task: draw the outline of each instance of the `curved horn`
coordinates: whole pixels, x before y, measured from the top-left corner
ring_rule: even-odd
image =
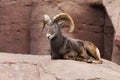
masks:
[[[42,22],[43,23],[42,26],[43,24],[42,30],[43,32],[43,28],[44,29],[46,24],[51,22],[51,20],[49,16],[45,14],[43,19]]]
[[[49,16],[45,14],[44,17],[44,22],[45,20],[48,24],[51,20]]]
[[[70,28],[69,32],[73,32],[75,27],[74,25],[74,21],[73,21],[72,17],[65,13],[61,13],[53,17],[53,22],[55,22],[61,20],[65,20],[70,24]]]

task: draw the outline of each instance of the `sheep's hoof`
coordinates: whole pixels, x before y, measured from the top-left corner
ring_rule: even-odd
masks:
[[[75,57],[67,55],[66,56],[65,54],[64,59],[69,60],[75,60]]]

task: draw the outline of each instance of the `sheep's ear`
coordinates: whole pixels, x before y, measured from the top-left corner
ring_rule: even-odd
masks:
[[[62,21],[58,22],[58,25],[61,27],[65,26],[64,25],[64,23],[65,22]]]

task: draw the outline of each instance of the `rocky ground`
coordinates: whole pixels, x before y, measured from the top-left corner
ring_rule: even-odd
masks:
[[[0,80],[120,80],[120,66],[117,65],[117,64],[110,62],[106,60],[105,59],[103,64],[90,64],[83,62],[68,60],[51,60],[49,55],[30,55],[16,54],[0,53]]]

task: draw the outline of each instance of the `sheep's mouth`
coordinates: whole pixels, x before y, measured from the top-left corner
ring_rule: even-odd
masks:
[[[50,33],[46,33],[48,34],[46,35],[49,40],[53,39],[55,36],[55,34],[51,35]]]

